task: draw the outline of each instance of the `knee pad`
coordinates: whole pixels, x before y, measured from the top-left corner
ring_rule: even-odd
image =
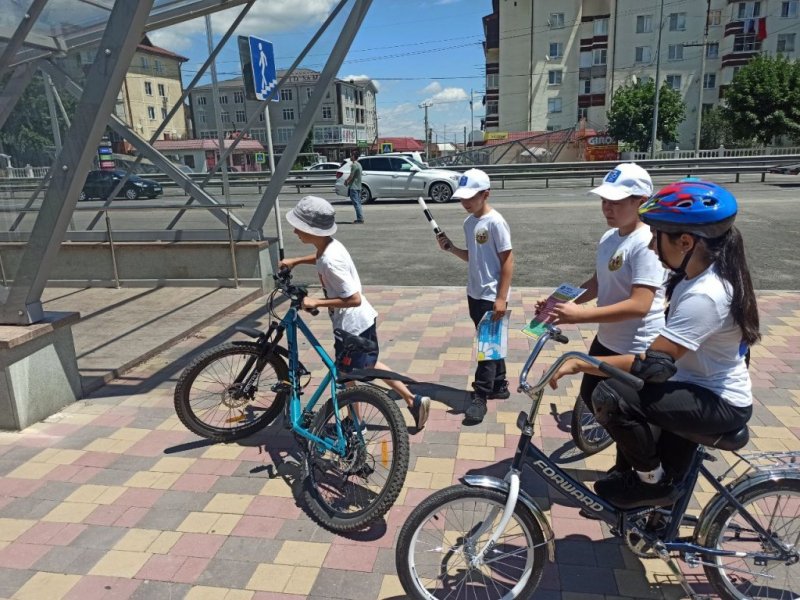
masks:
[[[599,383],[592,394],[592,402],[596,419],[604,427],[616,417],[619,413],[623,400],[619,393],[604,380],[603,382]]]

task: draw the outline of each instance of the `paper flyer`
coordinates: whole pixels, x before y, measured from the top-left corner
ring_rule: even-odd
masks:
[[[526,335],[536,338],[540,337],[546,329],[546,325],[551,322],[553,316],[552,311],[555,306],[563,302],[569,302],[574,300],[581,296],[586,290],[582,288],[574,286],[564,283],[554,290],[547,299],[543,308],[522,331]]]
[[[503,318],[496,321],[492,321],[493,310],[486,312],[478,325],[476,336],[476,357],[477,361],[497,360],[506,358],[508,349],[508,335],[510,314],[513,311],[507,310]]]

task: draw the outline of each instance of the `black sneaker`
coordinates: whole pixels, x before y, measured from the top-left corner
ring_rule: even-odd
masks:
[[[416,429],[419,430],[423,428],[428,419],[430,407],[430,398],[426,396],[415,395],[413,401],[413,406],[408,408],[414,420]]]
[[[504,381],[492,391],[492,393],[488,395],[488,399],[495,399],[504,400],[510,398],[510,392],[507,381]]]
[[[624,509],[652,506],[668,506],[676,502],[677,490],[670,479],[665,477],[659,483],[647,483],[642,481],[635,471],[631,470],[621,475],[616,474],[597,481],[594,486],[595,492],[615,506]]]
[[[474,424],[481,423],[487,412],[487,400],[484,398],[473,394],[471,403],[465,413],[465,420]]]
[[[609,481],[624,477],[626,472],[627,473],[632,471],[629,469],[623,469],[616,465],[607,471],[605,476],[597,481]],[[593,520],[599,520],[600,518],[595,512],[585,508],[581,508],[578,513],[585,518]],[[595,491],[597,491],[597,486],[595,483]],[[598,492],[599,495],[602,495]]]

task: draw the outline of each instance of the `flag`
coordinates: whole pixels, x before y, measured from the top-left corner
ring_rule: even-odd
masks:
[[[758,19],[758,23],[756,35],[756,39],[759,41],[763,41],[767,36],[767,32],[766,25],[767,17],[762,17]]]

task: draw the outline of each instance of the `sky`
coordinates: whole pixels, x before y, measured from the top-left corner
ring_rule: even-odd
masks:
[[[412,136],[422,140],[424,133],[424,110],[418,106],[426,100],[432,103],[428,113],[434,141],[463,141],[464,127],[470,132],[470,91],[474,91],[474,129],[479,130],[484,111],[482,100],[485,85],[482,17],[491,12],[491,0],[374,0],[338,74],[341,80],[365,76],[372,79],[378,88],[377,102],[379,136]],[[288,68],[337,4],[337,0],[258,0],[237,30],[237,35],[256,35],[274,43],[277,68]],[[208,56],[204,18],[200,18],[149,34],[153,43],[189,58],[183,67],[184,85],[189,83]],[[321,71],[351,7],[351,0],[304,60],[301,66]],[[220,81],[241,75],[235,34],[216,61]],[[241,9],[232,9],[211,16],[215,41],[222,36]],[[200,83],[211,82],[208,75]]]

